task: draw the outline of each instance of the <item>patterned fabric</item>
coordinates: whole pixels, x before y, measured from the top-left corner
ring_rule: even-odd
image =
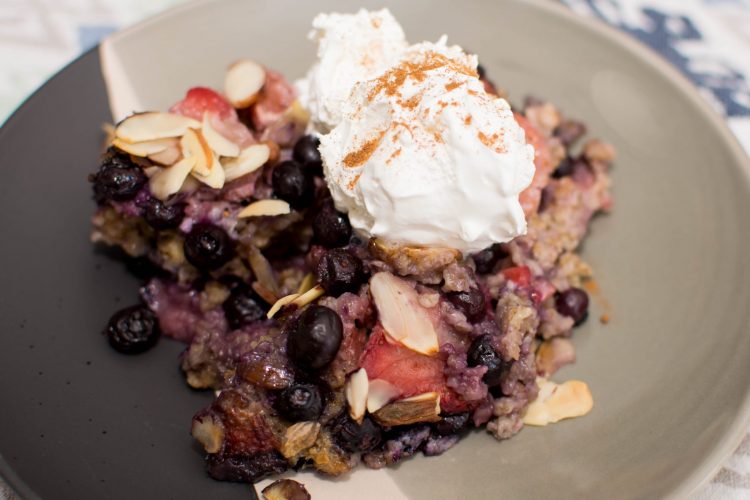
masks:
[[[750,151],[750,0],[559,0],[581,16],[598,18],[628,33],[658,52],[693,81],[718,112],[725,116],[729,125],[745,148]],[[102,37],[116,29],[136,22],[183,0],[0,0],[0,100],[0,124],[36,88],[63,65],[85,50],[95,45]],[[701,500],[750,499],[750,434],[748,434],[736,452],[699,496]],[[0,500],[14,498],[0,482]]]

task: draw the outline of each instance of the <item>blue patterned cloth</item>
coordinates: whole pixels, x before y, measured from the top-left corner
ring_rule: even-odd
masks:
[[[578,14],[599,19],[628,33],[656,51],[681,71],[692,81],[727,122],[745,148],[750,152],[750,0],[559,0]],[[130,24],[184,0],[0,0],[0,100],[0,123],[4,120],[30,93],[67,62],[116,29]],[[750,499],[750,435],[747,435],[738,449],[708,486],[700,494],[700,500]],[[0,499],[15,498],[0,482]]]

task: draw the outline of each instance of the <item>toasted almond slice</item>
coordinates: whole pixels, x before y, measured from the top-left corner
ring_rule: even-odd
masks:
[[[180,115],[172,113],[156,112],[147,112],[132,115],[118,124],[115,129],[115,133],[116,137],[131,143],[141,142],[173,137],[178,137],[184,135],[189,128],[200,128],[200,123],[193,119]]]
[[[202,124],[202,134],[209,146],[217,155],[227,157],[237,157],[240,152],[239,146],[227,139],[222,135],[211,125],[208,113],[204,113]]]
[[[156,173],[162,170],[162,168],[157,166],[149,166],[151,167],[147,167],[143,168],[145,175],[149,178],[153,177]]]
[[[352,419],[361,423],[365,413],[366,405],[368,398],[368,388],[369,384],[366,370],[361,368],[350,376],[347,382],[345,390],[345,394],[349,407],[349,413]]]
[[[247,206],[238,214],[238,218],[242,218],[262,216],[275,216],[288,214],[292,211],[288,203],[282,200],[270,199],[256,201]]]
[[[279,299],[274,303],[270,309],[267,314],[267,318],[272,318],[285,306],[293,302],[300,294],[292,294],[286,296]]]
[[[375,379],[369,382],[369,391],[367,397],[367,412],[374,413],[395,399],[400,393],[399,389],[398,389],[387,381],[380,379]]]
[[[249,245],[247,251],[247,260],[256,279],[256,283],[258,283],[277,297],[281,296],[278,282],[276,278],[274,270],[268,260],[257,247],[253,245]],[[268,303],[273,305],[273,301]]]
[[[172,141],[172,142],[167,148],[160,152],[148,155],[148,159],[158,164],[165,166],[174,164],[182,158],[182,154],[179,141],[175,138],[165,140]]]
[[[269,305],[273,305],[279,298],[275,293],[271,291],[263,285],[258,281],[252,283],[251,287],[258,295],[262,299]]]
[[[560,384],[541,378],[537,378],[537,384],[540,389],[536,400],[530,404],[523,418],[523,424],[537,426],[544,426],[564,419],[582,416],[590,412],[593,407],[593,399],[587,384],[581,381],[571,380]]]
[[[226,160],[222,162],[225,172],[226,182],[232,181],[257,170],[268,162],[270,153],[270,147],[266,144],[254,144],[242,150],[237,158]]]
[[[305,450],[311,447],[316,441],[321,428],[321,423],[310,421],[304,421],[295,423],[287,429],[283,437],[281,451],[285,458],[290,459],[298,455]]]
[[[324,295],[325,291],[319,284],[315,286],[306,292],[302,294],[296,299],[291,303],[296,306],[301,308],[313,302],[323,295]]]
[[[405,281],[387,272],[378,272],[370,279],[370,291],[379,314],[380,320],[386,332],[392,339],[413,350],[428,355],[435,355],[439,349],[437,333],[427,312],[419,303],[418,295],[415,289]]]
[[[183,193],[189,194],[195,191],[200,188],[201,184],[198,180],[191,176],[187,176],[189,177],[184,181],[182,186],[178,192]]]
[[[420,422],[434,422],[440,420],[440,394],[433,392],[429,392],[391,403],[385,406],[373,414],[373,418],[382,425],[389,426],[407,425]]]
[[[194,178],[214,189],[220,189],[224,186],[225,180],[224,172],[218,160],[218,156],[212,155],[213,159],[212,165],[207,175],[202,175],[197,172],[195,167],[193,170],[192,174]]]
[[[111,145],[123,151],[135,156],[144,157],[164,151],[172,144],[176,143],[176,139],[173,138],[161,139],[150,141],[131,143],[121,139],[114,138]]]
[[[253,104],[257,99],[259,93],[265,83],[266,75],[264,68],[255,62],[248,60],[241,60],[231,65],[228,70],[225,79],[225,95],[232,105],[236,108],[246,108]]]
[[[214,418],[208,415],[205,415],[200,417],[196,417],[192,424],[191,433],[193,437],[202,444],[207,453],[217,453],[221,448],[224,438],[224,427],[220,420]]]
[[[180,141],[181,150],[184,157],[194,156],[196,160],[194,167],[194,172],[198,175],[206,177],[211,174],[211,170],[214,164],[214,154],[207,142],[199,130],[192,129],[188,129],[182,137]]]
[[[298,294],[303,294],[312,288],[315,284],[315,277],[312,273],[308,273],[302,280],[297,291]]]
[[[188,158],[184,158],[172,166],[161,169],[152,176],[149,181],[150,189],[153,195],[161,200],[165,200],[173,194],[179,191],[188,176],[194,165],[195,160],[192,156]]]

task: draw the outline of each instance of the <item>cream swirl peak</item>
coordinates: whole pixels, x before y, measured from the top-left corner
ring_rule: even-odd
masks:
[[[505,100],[487,94],[476,72],[477,57],[465,54],[458,46],[446,46],[445,37],[437,43],[421,43],[408,48],[397,63],[375,78],[356,84],[343,107],[341,121],[331,132],[321,137],[321,150],[327,182],[338,210],[347,211],[353,227],[361,233],[405,244],[451,247],[466,253],[477,251],[497,242],[506,242],[526,232],[526,221],[518,196],[530,183],[534,174],[534,149],[526,143],[523,130],[515,121],[509,105]]]

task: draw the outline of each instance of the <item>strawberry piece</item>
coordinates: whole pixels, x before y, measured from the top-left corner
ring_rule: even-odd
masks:
[[[528,287],[531,281],[531,274],[529,268],[526,266],[517,266],[504,269],[501,271],[505,278],[513,282],[517,285],[523,287]]]
[[[266,80],[263,88],[260,93],[257,101],[251,109],[251,114],[253,125],[256,130],[262,130],[280,119],[296,98],[296,92],[293,86],[286,80],[282,74],[266,68]]]
[[[204,114],[208,113],[213,127],[223,136],[241,147],[246,147],[256,142],[250,130],[240,122],[236,111],[223,95],[207,87],[194,87],[189,90],[184,99],[171,107],[169,111],[201,121]]]
[[[449,413],[464,411],[471,406],[460,398],[454,391],[445,385],[444,362],[441,357],[424,355],[396,343],[389,342],[381,325],[377,324],[371,334],[364,352],[360,361],[361,366],[366,369],[369,379],[381,379],[387,381],[400,391],[399,398],[404,398],[428,392],[436,392],[441,394],[441,411]]]
[[[236,113],[230,103],[219,93],[207,87],[194,87],[189,90],[183,100],[173,105],[169,111],[198,120],[202,120],[204,113],[214,114],[225,120]]]
[[[518,113],[514,113],[514,117],[519,125],[524,129],[526,141],[534,148],[535,154],[534,162],[536,168],[534,176],[531,183],[519,196],[519,200],[526,215],[529,216],[537,211],[541,198],[542,189],[549,183],[550,175],[552,171],[552,164],[551,155],[544,136],[524,117]]]

